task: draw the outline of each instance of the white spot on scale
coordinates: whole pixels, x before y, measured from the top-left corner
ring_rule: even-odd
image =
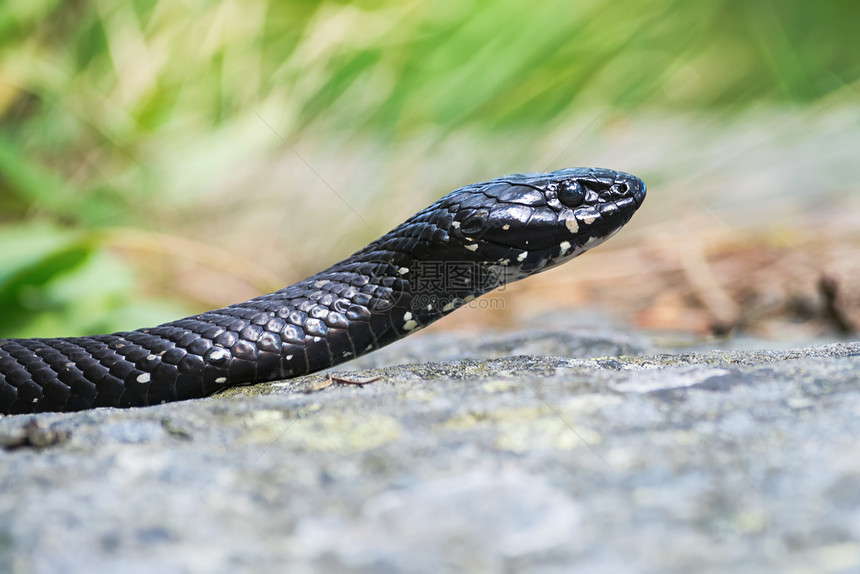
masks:
[[[404,330],[410,331],[415,329],[418,325],[419,324],[415,321],[413,320],[409,320],[405,322],[404,327],[403,325]]]
[[[466,249],[475,252],[473,251],[477,251],[478,247],[478,245],[476,244],[472,244],[470,245],[466,245],[465,247]]]
[[[455,300],[454,300],[443,306],[442,311],[445,312],[449,312],[455,309],[456,305]]]
[[[579,227],[577,220],[573,218],[565,219],[565,224],[569,231],[574,234],[578,233]]]
[[[501,259],[497,262],[501,265],[504,266],[506,266],[510,264],[510,259],[508,258],[504,258],[506,259]]]
[[[209,354],[207,358],[211,361],[218,361],[226,359],[230,357],[230,353],[222,348],[213,349]]]
[[[599,216],[595,215],[590,215],[582,218],[582,220],[585,224],[589,225],[594,222],[597,218]]]
[[[433,305],[428,303],[427,308],[428,311],[433,309]]]
[[[402,267],[398,269],[398,274],[403,275],[407,274],[409,271],[409,269],[405,267]]]
[[[460,227],[460,222],[456,221],[453,221],[452,223],[452,227],[456,229],[459,229]]]
[[[528,251],[524,251],[517,256],[517,260],[520,262],[524,261],[527,257],[528,255]]]
[[[476,298],[475,295],[468,295],[463,299],[464,303],[468,303],[475,299]]]
[[[152,354],[148,354],[150,355],[147,355],[146,360],[151,361],[155,360],[157,358],[156,355]]]
[[[290,354],[291,355],[286,355],[285,359],[289,361],[290,360],[292,359],[294,355]]]
[[[314,283],[314,287],[317,288],[321,288],[331,281],[327,280],[319,280],[315,282]]]
[[[571,245],[569,241],[564,241],[560,243],[560,251],[559,256],[563,256],[567,254],[571,248]]]
[[[225,377],[219,377],[215,379],[215,383],[218,384],[224,384],[227,382],[227,378]]]
[[[150,373],[142,373],[136,377],[136,381],[139,383],[149,383],[151,378],[151,377]]]
[[[367,352],[373,350],[373,346],[374,345],[370,344],[365,348],[365,352]]]
[[[509,230],[510,228],[510,224],[504,224],[502,228],[504,230]]]
[[[412,313],[407,311],[404,315],[403,318],[405,322],[406,322],[410,321],[413,317]]]

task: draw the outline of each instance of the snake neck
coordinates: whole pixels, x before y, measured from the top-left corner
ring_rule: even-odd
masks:
[[[366,311],[377,315],[387,314],[391,321],[392,330],[401,336],[422,328],[441,318],[478,297],[514,279],[510,269],[495,262],[484,261],[457,239],[458,235],[453,225],[455,212],[445,209],[445,204],[440,201],[419,213],[346,259],[307,279],[304,284],[322,286],[328,281],[348,283],[347,289],[357,288],[373,296]]]

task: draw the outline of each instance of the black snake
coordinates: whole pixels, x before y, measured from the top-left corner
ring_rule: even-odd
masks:
[[[99,336],[0,340],[0,413],[11,414],[51,411],[72,411],[105,406],[134,407],[207,396],[226,387],[293,377],[324,369],[381,347],[410,334],[498,286],[559,265],[609,238],[627,223],[645,198],[645,184],[633,175],[597,168],[571,168],[549,173],[516,174],[457,189],[348,258],[311,277],[280,290],[240,303],[150,328]]]

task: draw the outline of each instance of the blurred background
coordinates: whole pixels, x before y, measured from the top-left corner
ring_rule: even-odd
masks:
[[[860,320],[860,62],[856,35],[860,4],[848,0],[811,3],[800,0],[624,1],[473,2],[458,0],[276,1],[258,0],[5,0],[0,6],[0,338],[92,334],[151,325],[281,288],[343,258],[434,200],[459,186],[515,172],[549,170],[572,166],[601,166],[635,173],[649,184],[648,200],[629,226],[610,242],[565,267],[508,287],[497,304],[460,311],[431,328],[510,327],[548,320],[564,309],[643,328],[722,336],[740,333],[785,340],[850,336]]]

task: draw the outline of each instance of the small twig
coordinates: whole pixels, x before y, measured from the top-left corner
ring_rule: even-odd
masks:
[[[361,381],[353,379],[342,378],[329,375],[329,378],[332,382],[337,383],[352,385],[363,386],[372,383],[381,379],[381,376],[377,376],[366,380]]]
[[[365,380],[359,380],[337,377],[329,375],[326,379],[314,385],[309,389],[303,392],[310,394],[327,388],[335,383],[351,385],[362,386],[378,381],[382,377],[378,376]]]

